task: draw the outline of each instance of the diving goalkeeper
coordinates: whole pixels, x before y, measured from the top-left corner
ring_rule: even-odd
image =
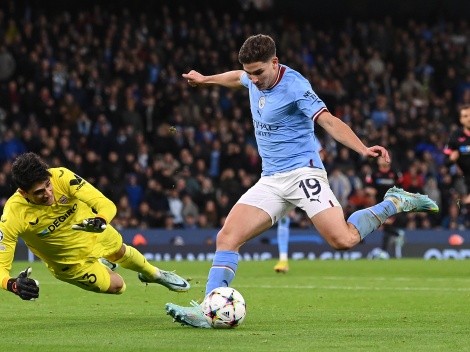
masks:
[[[162,270],[150,264],[138,250],[123,243],[122,236],[109,224],[116,214],[116,206],[97,189],[81,177],[64,167],[51,168],[35,153],[26,153],[19,156],[12,164],[12,179],[18,189],[6,202],[0,222],[0,281],[2,288],[14,293],[24,300],[31,300],[39,297],[39,283],[30,277],[32,269],[28,268],[15,277],[9,276],[18,238],[21,237],[32,252],[43,261],[53,276],[60,280],[92,292],[103,293],[120,294],[125,291],[126,285],[122,277],[101,263],[98,259],[102,257],[123,267],[138,272],[139,279],[145,283],[158,283],[173,291],[186,291],[191,287],[187,281],[174,273]]]

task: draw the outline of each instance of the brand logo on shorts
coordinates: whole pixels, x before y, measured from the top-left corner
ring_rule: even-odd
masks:
[[[260,96],[259,103],[258,101],[259,107],[260,109],[264,108],[265,104],[265,98],[263,95],[261,98]]]

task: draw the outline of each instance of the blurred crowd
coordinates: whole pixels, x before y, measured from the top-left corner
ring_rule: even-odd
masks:
[[[409,191],[427,193],[443,210],[437,215],[407,214],[402,225],[407,228],[463,228],[469,225],[470,215],[458,208],[459,200],[467,191],[460,170],[446,161],[443,150],[450,133],[458,127],[458,106],[470,103],[470,28],[465,20],[441,20],[431,23],[410,19],[396,24],[390,16],[382,20],[340,21],[318,29],[312,22],[279,17],[268,19],[245,10],[225,12],[208,8],[196,10],[168,3],[153,13],[131,11],[121,7],[113,9],[98,5],[85,9],[46,11],[25,3],[11,0],[0,3],[0,207],[13,192],[9,175],[12,160],[20,153],[30,151],[38,153],[52,166],[65,166],[87,179],[117,204],[118,210],[114,223],[117,227],[204,228],[220,228],[233,203],[260,177],[261,161],[257,152],[246,91],[189,87],[180,74],[195,69],[206,74],[241,68],[237,58],[239,47],[250,34],[265,33],[276,38],[279,61],[305,74],[332,113],[350,125],[366,145],[381,144],[390,150],[393,161],[386,174],[397,185]],[[376,160],[366,160],[321,133],[323,159],[330,176],[332,188],[347,213],[380,201],[384,191],[377,177],[381,167]],[[310,221],[297,211],[291,221],[291,227],[310,227]]]

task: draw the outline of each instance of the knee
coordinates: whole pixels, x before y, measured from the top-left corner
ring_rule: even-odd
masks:
[[[359,241],[359,239],[351,234],[347,233],[346,235],[332,238],[328,241],[330,246],[334,248],[336,250],[347,250],[353,248]]]
[[[120,294],[124,293],[126,289],[126,286],[125,281],[124,283],[123,280],[121,285],[111,285],[107,291],[107,293],[112,294]]]
[[[122,244],[119,250],[116,252],[108,256],[106,259],[112,262],[115,262],[121,259],[124,255],[126,251],[126,245],[124,244]]]
[[[237,251],[243,243],[240,243],[240,240],[236,233],[231,233],[223,228],[222,228],[217,235],[216,242],[217,251],[218,250],[228,250]]]
[[[126,289],[126,285],[124,281],[121,276],[115,273],[112,273],[111,276],[110,285],[106,293],[113,294],[120,294],[124,293]]]

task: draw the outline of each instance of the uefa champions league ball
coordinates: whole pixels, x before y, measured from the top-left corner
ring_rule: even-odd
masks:
[[[214,328],[220,329],[233,328],[239,326],[244,321],[246,314],[246,305],[243,297],[236,289],[229,287],[219,287],[211,291],[205,298],[202,304],[204,315],[208,323]]]

